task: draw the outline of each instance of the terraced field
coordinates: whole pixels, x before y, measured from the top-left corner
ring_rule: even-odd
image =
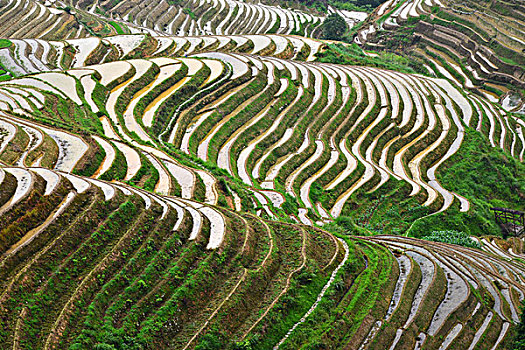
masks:
[[[483,240],[488,252],[394,236],[382,236],[344,241],[318,229],[263,220],[250,214],[240,214],[181,198],[157,195],[120,183],[111,183],[38,167],[3,167],[0,173],[2,184],[2,295],[2,344],[17,347],[90,347],[107,340],[160,347],[193,348],[197,343],[218,337],[225,344],[234,340],[257,339],[256,348],[266,348],[274,342],[286,349],[308,344],[360,344],[364,348],[394,348],[399,344],[418,343],[433,348],[453,343],[474,349],[482,340],[497,347],[518,317],[519,300],[523,299],[525,271],[519,260],[521,255],[519,244],[506,251],[498,245],[502,242]],[[293,323],[303,313],[311,317]],[[363,304],[375,311],[368,314]],[[27,300],[20,309],[20,300]]]
[[[305,61],[315,61],[315,55],[323,50],[325,46],[324,42],[297,36],[273,35],[214,36],[179,37],[171,36],[153,36],[145,34],[131,34],[106,37],[105,39],[95,38],[75,39],[55,41],[48,41],[36,39],[11,39],[8,46],[2,49],[2,64],[13,76],[17,76],[56,69],[63,70],[110,62],[125,59],[151,57],[183,57],[205,52],[216,52],[239,53],[268,56]]]
[[[465,1],[458,3],[454,1],[428,0],[414,0],[402,1],[387,1],[370,16],[357,37],[356,41],[374,49],[403,45],[406,55],[420,62],[430,74],[446,78],[459,86],[481,92],[491,101],[500,101],[506,110],[523,110],[523,97],[518,93],[523,89],[525,82],[523,54],[525,47],[524,35],[525,21],[523,4],[519,1]]]
[[[316,271],[320,281],[333,272],[344,258],[344,246],[339,240],[325,232],[305,227],[266,222],[252,215],[239,215],[226,210],[177,197],[160,196],[122,184],[74,176],[65,172],[36,168],[3,167],[1,172],[2,186],[2,296],[2,347],[10,344],[16,348],[38,347],[63,347],[74,343],[82,347],[92,347],[96,340],[91,337],[93,331],[104,331],[104,337],[126,333],[150,341],[162,335],[154,344],[181,347],[194,345],[199,336],[211,330],[232,312],[241,312],[229,332],[241,337],[247,328],[257,325],[257,310],[267,308],[278,302],[280,298],[304,273]],[[257,297],[252,289],[251,300],[241,300],[254,283],[259,292]],[[32,301],[22,309],[18,309],[17,304],[22,299]],[[109,315],[108,322],[99,322]],[[245,309],[250,303],[254,308]]]
[[[112,163],[124,160],[129,169],[139,170],[140,164],[134,165],[142,154],[159,174],[155,189],[165,195],[175,186],[184,198],[191,198],[199,175],[206,187],[207,201],[216,205],[213,177],[180,165],[174,157],[160,149],[164,147],[213,164],[258,192],[265,190],[258,199],[264,207],[270,200],[277,209],[284,200],[274,189],[296,198],[300,208],[297,219],[306,225],[314,220],[340,216],[353,194],[363,190],[376,191],[392,179],[406,182],[411,187],[410,195],[435,211],[444,211],[456,201],[463,211],[468,211],[469,203],[465,198],[444,188],[435,177],[437,169],[461,147],[466,126],[475,127],[487,136],[492,146],[499,147],[522,161],[524,152],[523,121],[482,98],[463,93],[445,80],[429,78],[364,67],[352,67],[287,60],[272,56],[255,56],[241,53],[205,52],[177,58],[166,50],[176,50],[174,40],[159,58],[122,60],[126,57],[138,57],[143,51],[136,48],[151,41],[157,48],[165,43],[151,37],[137,36],[114,36],[112,46],[105,47],[99,39],[78,39],[67,44],[78,49],[74,54],[63,54],[60,60],[75,68],[59,73],[41,73],[1,83],[2,108],[5,112],[31,116],[39,115],[46,120],[71,126],[67,115],[45,113],[55,103],[72,106],[85,116],[78,127],[90,132],[98,130],[99,140],[77,140],[87,149],[90,144],[110,155],[96,176],[102,176],[111,169]],[[98,63],[95,58],[114,53],[117,47],[121,50],[111,63]],[[312,187],[314,183],[328,193],[322,200],[312,198]],[[127,143],[135,152],[114,151],[123,142]],[[297,40],[311,52],[321,47]],[[136,174],[132,173],[115,178],[129,180]],[[98,64],[84,65],[87,60]],[[42,57],[40,62],[53,62]],[[235,130],[230,136],[226,130]],[[181,46],[188,47],[188,40]]]
[[[333,43],[317,39],[325,15],[301,6],[294,8],[236,1],[75,2],[61,9],[61,3],[7,0],[0,3],[0,167],[0,348],[27,349],[140,349],[144,348],[209,349],[406,349],[509,349],[525,291],[524,240],[493,236],[485,203],[510,203],[523,195],[524,120],[514,94],[496,101],[490,93],[509,84],[519,88],[522,80],[518,65],[512,73],[477,45],[473,55],[491,63],[489,75],[471,79],[479,67],[463,72],[461,57],[444,51],[419,29],[450,11],[446,1],[388,1],[375,10],[356,31],[355,41],[367,48],[385,49],[384,36],[414,24],[419,47],[406,52],[418,57],[427,74],[411,74],[364,65],[356,66],[318,62],[318,57],[333,51]],[[476,180],[479,196],[463,189],[469,173],[450,182],[450,169],[467,154],[480,157],[484,167],[506,179],[517,175],[508,198],[501,198],[502,188],[494,188],[494,198],[480,198],[491,178]],[[469,233],[479,249],[412,238],[431,233],[420,222],[459,226],[468,218],[474,222]],[[351,26],[364,19],[362,15],[329,6]],[[502,85],[497,75],[513,77]],[[381,216],[381,227],[369,224]],[[497,165],[506,160],[503,174]],[[472,152],[473,138],[480,146]]]
[[[70,39],[90,36],[95,33],[99,35],[146,33],[154,35],[196,36],[203,35],[283,34],[293,34],[310,37],[318,33],[326,14],[313,12],[304,6],[285,7],[232,0],[149,1],[142,3],[131,1],[73,1],[68,7],[57,1],[47,1],[43,4],[35,0],[2,0],[3,13],[0,25],[1,37],[56,39]],[[362,12],[342,10],[330,7],[328,12],[340,14],[350,27],[366,18],[366,13]],[[16,26],[10,24],[18,21]]]
[[[163,1],[154,1],[137,6],[132,1],[114,2],[108,2],[100,5],[85,1],[78,1],[77,7],[98,11],[111,18],[120,19],[139,27],[150,28],[158,32],[163,32],[180,36],[188,35],[215,34],[223,35],[234,34],[261,34],[268,33],[289,34],[293,32],[307,36],[312,33],[321,22],[322,18],[299,10],[277,6],[270,6],[258,3],[246,3],[239,1],[226,1],[183,1],[173,5]]]

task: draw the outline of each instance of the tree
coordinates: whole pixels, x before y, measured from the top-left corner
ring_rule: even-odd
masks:
[[[347,31],[348,27],[344,19],[339,15],[335,13],[331,13],[324,21],[322,27],[322,38],[332,40],[341,40],[346,31]]]

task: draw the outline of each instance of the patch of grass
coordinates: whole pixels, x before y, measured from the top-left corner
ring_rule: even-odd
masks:
[[[393,53],[385,52],[379,52],[377,57],[373,57],[365,55],[364,51],[355,44],[348,45],[340,44],[328,44],[326,51],[317,54],[319,61],[325,63],[331,63],[349,65],[357,65],[382,68],[393,70],[405,73],[426,73],[423,68],[416,64],[411,60],[405,57]]]
[[[114,21],[109,21],[109,24],[116,30],[117,34],[125,34],[125,32],[120,24]]]
[[[485,136],[472,129],[468,128],[462,145],[456,154],[446,161],[437,174],[438,181],[446,188],[463,196],[469,200],[471,206],[469,212],[460,212],[457,205],[442,213],[424,218],[415,224],[411,231],[412,236],[420,237],[432,231],[452,229],[465,232],[470,235],[501,235],[501,230],[495,222],[490,208],[495,206],[509,208],[521,211],[525,210],[525,165],[499,148],[492,148]]]
[[[0,39],[0,48],[7,48],[11,46],[12,44],[13,43],[9,40],[5,39]]]

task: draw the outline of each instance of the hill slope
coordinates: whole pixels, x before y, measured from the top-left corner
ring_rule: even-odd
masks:
[[[365,48],[389,49],[389,42],[408,29],[415,40],[397,51],[429,68],[425,75],[379,68],[400,66],[387,61],[388,56],[314,39],[326,14],[259,3],[229,2],[119,1],[61,3],[8,0],[0,2],[0,167],[0,346],[16,349],[144,349],[278,349],[509,348],[525,290],[524,244],[521,238],[502,239],[488,208],[495,205],[525,210],[524,119],[503,99],[498,103],[489,94],[505,87],[520,94],[520,53],[509,63],[508,51],[491,59],[487,49],[506,41],[501,36],[471,52],[494,63],[485,76],[471,62],[468,71],[481,77],[471,86],[452,71],[454,62],[465,62],[432,36],[450,11],[470,14],[446,1],[386,2],[372,13],[357,32],[356,41]],[[464,230],[472,247],[417,239],[438,230]],[[362,65],[334,64],[357,54]],[[329,7],[353,24],[351,12]],[[519,15],[519,5],[505,4]]]
[[[464,1],[460,3],[453,1],[413,1],[387,1],[368,18],[356,40],[368,47],[376,49],[399,49],[412,58],[421,62],[429,73],[444,77],[469,90],[477,90],[492,100],[501,100],[505,109],[518,111],[522,108],[523,96],[523,89],[525,85],[524,64],[525,41],[523,41],[525,24],[523,3],[516,1]]]

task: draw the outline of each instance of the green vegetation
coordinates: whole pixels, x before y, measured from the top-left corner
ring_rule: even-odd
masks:
[[[12,42],[10,40],[6,39],[0,39],[0,49],[3,48],[7,48],[11,46],[12,44]]]
[[[274,25],[268,31],[269,34],[273,34],[277,33],[278,30],[280,26],[280,17],[277,17]]]
[[[297,328],[282,348],[287,349],[310,348],[340,348],[352,344],[356,344],[356,332],[362,336],[361,326],[364,319],[371,319],[371,315],[384,313],[388,303],[397,274],[397,267],[392,256],[386,249],[376,245],[358,241],[348,241],[350,253],[349,259],[340,271],[326,297],[320,303],[317,309],[306,322]]]
[[[525,350],[525,302],[523,301],[522,301],[520,309],[520,321],[516,326],[514,330],[514,343],[512,349],[515,350]]]
[[[139,153],[141,163],[141,167],[135,176],[126,183],[131,185],[140,187],[148,191],[153,192],[157,183],[159,179],[159,173],[157,169],[151,163],[143,153]]]
[[[380,0],[328,0],[328,3],[332,6],[336,8],[351,11],[371,12],[384,1]]]
[[[430,216],[415,223],[411,231],[414,236],[419,237],[430,231],[452,229],[465,232],[470,235],[501,235],[501,230],[495,222],[490,208],[496,206],[525,211],[525,165],[498,148],[491,148],[487,139],[475,130],[468,128],[461,148],[440,169],[437,175],[438,179],[443,186],[467,198],[471,205],[470,210],[465,213],[460,212],[457,206],[444,213]]]
[[[387,31],[383,31],[378,34],[384,41],[384,46],[386,50],[390,51],[403,52],[406,48],[415,43],[416,39],[415,33],[416,31],[416,25],[412,23],[420,19],[418,18],[410,17],[409,22],[405,25],[401,27],[397,30],[393,32]]]
[[[401,181],[391,180],[376,191],[369,193],[365,191],[358,191],[347,203],[344,208],[342,213],[343,217],[335,220],[335,224],[342,227],[344,232],[349,230],[355,234],[361,235],[382,234],[392,234],[396,235],[405,233],[409,229],[413,222],[427,215],[431,212],[430,208],[422,206],[416,197],[409,196],[411,189],[407,184]],[[353,228],[348,218],[357,226]],[[344,225],[342,220],[347,221]]]
[[[104,149],[93,139],[89,139],[90,146],[90,152],[85,157],[81,163],[76,166],[73,172],[74,174],[84,176],[92,176],[99,168],[104,160],[106,156]]]
[[[332,40],[340,40],[348,29],[347,25],[343,18],[339,15],[335,13],[332,13],[325,19],[322,25],[322,38]]]
[[[326,13],[328,10],[328,5],[339,9],[351,11],[372,12],[376,7],[380,5],[383,1],[379,0],[327,0],[323,1],[307,0],[287,0],[287,2],[293,4],[297,2],[305,5],[310,8],[314,9],[319,12]]]
[[[414,61],[410,59],[396,54],[383,51],[377,53],[377,56],[372,56],[366,55],[364,51],[355,44],[348,45],[342,44],[328,44],[325,51],[317,55],[319,62],[352,65],[360,65],[388,69],[406,73],[425,73],[424,69]]]
[[[399,344],[412,349],[420,332],[428,334],[422,348],[437,349],[456,324],[463,327],[454,340],[456,348],[466,348],[490,311],[492,319],[479,344],[494,344],[503,325],[512,322],[512,306],[520,297],[520,277],[513,269],[524,262],[511,257],[524,251],[520,239],[502,240],[489,208],[497,205],[525,211],[525,166],[507,152],[523,150],[515,118],[482,99],[460,92],[473,107],[494,107],[494,120],[488,121],[488,112],[474,112],[470,123],[482,132],[467,128],[460,150],[438,167],[437,183],[458,197],[449,197],[438,189],[427,170],[448,155],[459,134],[457,122],[468,118],[440,80],[401,73],[423,73],[425,58],[432,57],[450,71],[446,62],[462,60],[459,52],[415,38],[421,27],[436,19],[422,16],[399,22],[401,28],[394,32],[377,29],[384,42],[364,48],[385,47],[381,53],[364,51],[355,44],[313,45],[310,40],[245,37],[246,42],[185,39],[146,35],[140,43],[127,36],[120,45],[105,42],[90,50],[86,66],[118,60],[151,58],[147,71],[126,68],[124,63],[115,64],[119,71],[109,73],[99,66],[73,72],[82,105],[44,91],[44,106],[37,107],[37,88],[23,87],[31,99],[15,93],[15,83],[3,87],[7,111],[3,117],[0,144],[10,138],[0,155],[2,174],[0,197],[0,348],[141,349],[151,348],[248,350],[273,348],[284,336],[289,336],[280,349],[327,349],[354,348],[387,349],[401,329]],[[167,0],[178,10],[161,5],[108,0],[94,18],[80,9],[75,17],[91,34],[128,33],[134,22],[146,26],[158,19],[158,28],[182,26],[196,29],[195,18],[214,28],[228,13],[233,20],[222,29],[231,33],[247,25],[225,6],[222,12],[177,0]],[[52,181],[36,169],[20,181],[16,167],[32,166],[53,169],[76,155],[68,141],[47,135],[43,126],[41,145],[29,127],[39,129],[39,122],[78,135],[88,146],[71,172],[81,178],[102,175],[83,190],[65,174],[50,192],[44,195]],[[333,13],[322,25],[303,21],[292,33],[332,39],[352,40],[344,19]],[[329,0],[309,6],[354,9],[379,5],[376,0]],[[104,149],[90,135],[104,136],[100,120],[109,121],[117,136],[105,130],[104,139],[118,147],[110,167]],[[258,54],[305,61],[317,49],[320,63],[279,61],[245,54],[267,42]],[[67,45],[60,61],[64,69],[78,63],[77,45]],[[135,6],[129,14],[129,27],[102,17]],[[223,53],[235,53],[218,73],[209,59],[221,59],[221,53],[212,53],[220,46]],[[167,96],[150,123],[142,119],[149,105]],[[55,41],[80,33],[79,28],[62,25]],[[469,236],[491,234],[491,247],[482,247]],[[462,301],[452,309],[435,314],[447,295],[447,302]],[[435,336],[427,331],[433,320],[445,317]],[[270,32],[291,28],[278,17]],[[490,127],[498,147],[491,148],[485,135]],[[21,183],[29,192],[10,203]],[[167,60],[188,54],[190,46],[199,55],[176,61]],[[469,200],[470,210],[463,213],[459,195]],[[525,336],[516,336],[516,347],[525,349]],[[468,77],[470,61],[457,63]],[[250,28],[259,22],[250,6]],[[130,126],[135,121],[153,142]],[[417,61],[405,48],[417,45]],[[169,166],[171,161],[187,168],[183,173]],[[87,107],[90,97],[95,101],[97,114]],[[188,14],[171,23],[172,13]],[[484,249],[471,254],[460,246]],[[122,151],[123,141],[134,151]],[[499,295],[501,310],[493,310]],[[362,67],[335,66],[322,62]],[[159,193],[168,188],[168,197]],[[459,290],[464,301],[454,295]]]
[[[183,13],[188,14],[194,21],[196,18],[196,16],[194,12],[189,8],[184,8],[183,11]]]
[[[429,236],[422,237],[422,239],[430,241],[446,243],[459,245],[467,247],[481,249],[481,247],[479,243],[471,239],[467,233],[451,230],[446,231],[436,231],[432,232]]]
[[[119,34],[125,34],[125,32],[121,25],[117,22],[113,21],[109,21],[109,24],[114,27],[118,35]]]
[[[126,159],[123,153],[119,149],[115,148],[116,155],[114,160],[110,168],[103,174],[101,174],[100,178],[107,181],[114,180],[121,180],[125,177],[127,170],[127,166]]]
[[[354,220],[350,217],[344,216],[339,216],[332,222],[330,222],[322,226],[323,229],[338,235],[353,235],[366,236],[370,235],[370,231],[367,230],[355,224]]]

